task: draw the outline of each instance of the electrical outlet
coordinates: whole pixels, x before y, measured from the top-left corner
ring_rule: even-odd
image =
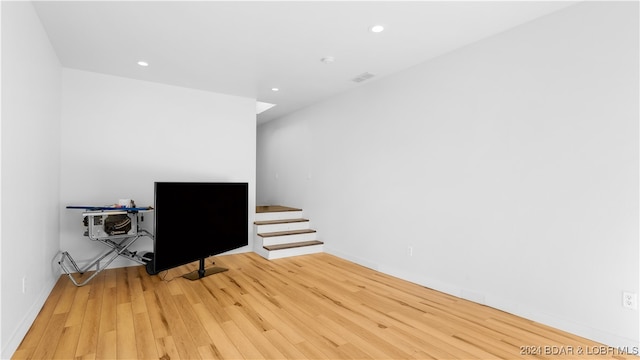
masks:
[[[25,294],[26,294],[26,276],[23,276],[22,281],[22,293]]]
[[[407,255],[409,256],[413,256],[413,248],[412,246],[408,246],[407,249]]]
[[[634,310],[637,310],[638,306],[637,301],[637,293],[623,292],[623,307]]]

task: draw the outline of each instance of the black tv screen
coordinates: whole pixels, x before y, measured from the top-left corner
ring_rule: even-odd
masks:
[[[213,183],[199,182],[155,182],[155,207],[153,268],[155,273],[248,245],[248,183],[220,182]]]

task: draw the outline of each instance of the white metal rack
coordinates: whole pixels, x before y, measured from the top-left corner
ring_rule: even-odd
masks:
[[[64,272],[76,286],[84,286],[113,262],[117,257],[121,256],[145,266],[152,258],[152,253],[139,253],[128,248],[142,237],[150,237],[153,241],[153,235],[145,229],[141,229],[138,225],[140,216],[145,212],[152,211],[152,208],[122,208],[100,207],[68,206],[67,209],[84,209],[83,215],[85,228],[85,235],[91,240],[96,241],[110,248],[100,255],[93,261],[81,269],[67,251],[62,252],[59,264]],[[95,267],[95,272],[82,282],[78,282],[69,270],[66,263],[70,263],[77,272],[81,275]]]

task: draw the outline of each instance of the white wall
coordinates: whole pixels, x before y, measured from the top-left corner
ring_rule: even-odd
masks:
[[[153,205],[154,181],[233,181],[249,183],[249,209],[255,207],[255,150],[256,138],[255,99],[232,96],[64,68],[63,75],[61,205],[105,205],[114,203],[123,198],[133,198],[138,206]],[[64,210],[61,215],[61,249],[69,252],[79,264],[86,264],[105,248],[83,236],[81,210]],[[132,249],[153,250],[152,240],[143,237]],[[138,264],[119,257],[112,266],[129,266]],[[145,216],[144,227],[153,231],[153,216]],[[253,237],[250,233],[250,245],[237,251],[251,251]]]
[[[1,293],[1,334],[0,338],[1,358],[8,358],[14,352],[40,309],[58,277],[58,267],[52,265],[60,244],[59,238],[60,110],[61,67],[36,14],[30,2],[10,2],[2,1],[0,5],[2,9],[2,76],[1,169],[2,176],[1,197]],[[23,294],[23,277],[26,281],[26,290]]]
[[[622,308],[622,290],[639,292],[639,157],[638,4],[634,2],[615,3],[585,2],[432,60],[404,72],[371,83],[258,128],[258,203],[302,207],[325,242],[327,251],[394,275],[532,319],[611,345],[638,346],[638,312]]]

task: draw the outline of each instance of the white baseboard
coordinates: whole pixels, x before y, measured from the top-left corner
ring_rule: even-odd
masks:
[[[324,252],[352,262],[363,266],[376,271],[380,271],[377,264],[368,261],[358,257],[353,256],[349,254],[338,251],[332,248],[328,248],[325,242]]]
[[[504,299],[488,298],[486,305],[551,327],[591,340],[616,349],[627,350],[630,355],[640,355],[640,341],[637,339],[632,339],[613,334],[584,324],[535,310],[523,308],[521,304],[502,301]]]
[[[122,256],[119,256],[113,260],[106,269],[112,269],[125,267],[138,266],[143,266],[139,263]],[[212,257],[226,255],[249,252],[253,251],[252,247],[249,245],[223,253],[215,255]],[[93,259],[86,260],[75,260],[79,268],[82,269],[95,260]],[[72,272],[75,272],[73,268],[70,264],[67,264],[67,268]],[[147,251],[153,251],[153,249],[149,250],[139,250],[140,253]],[[108,259],[101,262],[101,267],[109,259]],[[94,271],[95,267],[86,270],[89,271]]]
[[[0,354],[0,359],[10,359],[15,352],[32,325],[54,287],[58,279],[57,277],[51,279],[42,289],[38,295],[35,302],[32,305],[29,310],[13,333],[8,338]]]
[[[339,257],[366,267],[428,288],[484,305],[518,316],[579,336],[583,337],[613,348],[628,352],[634,355],[638,355],[640,351],[640,339],[632,339],[620,336],[576,322],[531,309],[523,308],[521,304],[511,302],[451,285],[434,279],[430,279],[418,274],[413,274],[397,269],[383,266],[331,249],[326,249],[326,252]]]

